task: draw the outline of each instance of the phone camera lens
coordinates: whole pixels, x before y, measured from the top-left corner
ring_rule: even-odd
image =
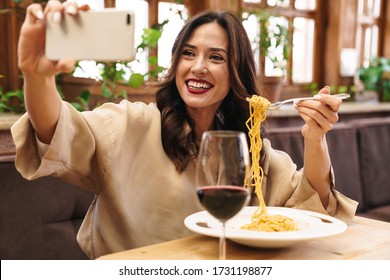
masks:
[[[127,14],[127,24],[130,25],[131,23],[131,15],[129,14]]]

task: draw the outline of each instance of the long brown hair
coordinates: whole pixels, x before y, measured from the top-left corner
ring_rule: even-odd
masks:
[[[247,134],[247,129],[245,123],[249,116],[249,112],[247,98],[254,94],[259,94],[256,66],[250,42],[246,32],[240,20],[234,15],[228,12],[221,12],[207,11],[199,14],[190,19],[179,33],[173,45],[171,66],[166,75],[157,92],[157,106],[161,112],[162,136],[162,141],[163,147],[168,156],[174,163],[178,172],[183,172],[191,160],[197,156],[197,150],[194,143],[195,137],[194,126],[196,125],[187,113],[184,102],[181,98],[175,83],[176,70],[182,54],[184,44],[189,40],[195,29],[204,24],[215,22],[221,26],[227,32],[228,40],[228,66],[231,85],[229,92],[223,101],[215,116],[214,123],[218,129],[243,131]]]

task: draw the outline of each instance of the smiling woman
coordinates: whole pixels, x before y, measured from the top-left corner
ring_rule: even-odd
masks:
[[[55,76],[59,74],[68,60],[50,61],[44,55],[42,40],[46,21],[39,18],[42,14],[47,17],[53,13],[70,12],[59,2],[54,2],[43,12],[41,6],[36,4],[29,6],[19,41],[19,65],[24,75],[26,107],[27,113],[12,128],[16,151],[16,165],[21,174],[29,180],[44,176],[55,176],[94,193],[95,197],[79,231],[78,240],[83,251],[91,258],[114,252],[183,237],[191,235],[182,222],[187,216],[203,209],[195,193],[195,165],[202,133],[207,130],[236,130],[248,134],[246,123],[250,113],[246,99],[254,94],[259,95],[257,70],[249,40],[239,18],[228,12],[203,12],[191,18],[180,31],[173,45],[171,66],[157,86],[157,96],[156,103],[131,102],[125,99],[118,104],[106,103],[92,111],[78,112],[71,105],[60,98],[57,90]],[[297,108],[307,122],[303,129],[307,151],[304,170],[297,171],[296,166],[287,154],[273,149],[269,141],[264,138],[260,164],[266,175],[263,185],[267,205],[297,207],[341,217],[349,221],[353,216],[357,204],[335,191],[326,144],[327,128],[334,124],[341,101],[329,95],[328,87],[320,91],[320,100],[302,101]]]
[[[205,130],[209,129],[216,113],[222,102],[228,93],[230,87],[228,65],[228,41],[226,31],[218,24],[213,22],[205,24],[196,29],[184,47],[178,65],[176,73],[176,83],[180,96],[185,103],[189,115],[196,123],[199,129],[197,133],[200,137]],[[196,141],[201,141],[199,137]]]

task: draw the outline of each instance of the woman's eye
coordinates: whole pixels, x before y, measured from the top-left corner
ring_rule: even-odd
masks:
[[[210,59],[218,61],[223,61],[224,60],[223,56],[215,54],[213,55],[212,56],[211,54]]]
[[[182,54],[183,56],[187,56],[190,57],[194,56],[194,53],[190,50],[184,50]]]

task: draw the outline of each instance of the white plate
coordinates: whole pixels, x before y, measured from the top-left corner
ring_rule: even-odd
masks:
[[[330,216],[310,211],[281,207],[267,207],[267,213],[271,215],[280,214],[292,218],[296,221],[298,227],[298,231],[282,232],[266,232],[254,231],[239,229],[242,225],[250,223],[251,217],[257,208],[257,206],[250,206],[244,208],[234,217],[226,223],[226,238],[243,245],[260,248],[277,248],[289,246],[305,240],[309,240],[337,235],[343,232],[347,229],[347,225],[343,222]],[[219,237],[221,233],[221,223],[206,211],[202,211],[193,214],[187,217],[184,222],[185,226],[192,231],[201,234],[214,237]]]

